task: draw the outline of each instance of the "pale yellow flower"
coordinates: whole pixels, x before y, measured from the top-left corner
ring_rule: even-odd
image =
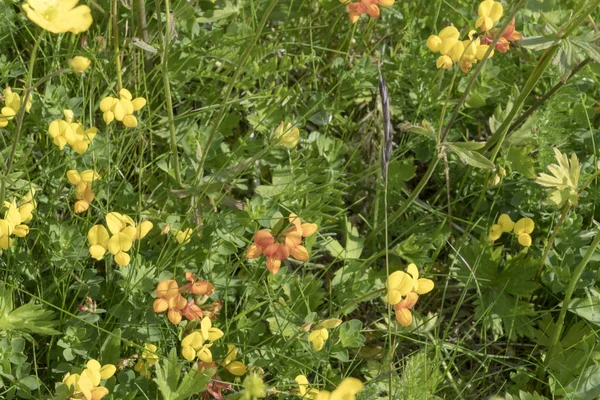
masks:
[[[91,9],[85,5],[76,6],[78,0],[29,0],[23,6],[28,18],[43,29],[55,34],[69,32],[77,34],[88,30],[92,22]]]

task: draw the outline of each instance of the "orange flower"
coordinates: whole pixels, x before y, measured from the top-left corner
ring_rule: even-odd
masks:
[[[504,31],[495,46],[496,50],[497,50],[501,53],[506,53],[510,48],[510,44],[514,42],[522,39],[522,35],[515,28],[515,20],[514,18]],[[499,34],[499,29],[492,29],[486,36],[480,39],[482,44],[491,44],[496,36]]]
[[[413,317],[410,309],[414,307],[419,297],[418,293],[410,292],[403,300],[398,303],[394,305],[395,315],[397,320],[401,325],[406,327],[411,325]]]
[[[160,313],[167,311],[168,318],[174,325],[178,325],[184,317],[189,320],[201,320],[204,316],[202,309],[192,300],[188,300],[180,294],[183,293],[190,293],[196,295],[208,295],[214,293],[214,287],[210,282],[202,281],[197,281],[194,275],[189,270],[186,274],[186,279],[191,282],[180,288],[175,280],[167,280],[159,282],[156,289],[156,299],[153,304],[153,308],[155,312]]]
[[[281,264],[281,260],[287,259],[290,255],[299,261],[306,261],[310,258],[307,249],[301,245],[302,238],[310,236],[316,232],[318,228],[317,224],[307,223],[302,223],[299,217],[292,213],[288,220],[291,225],[276,237],[270,232],[264,229],[256,232],[253,239],[254,243],[248,247],[246,254],[246,258],[251,259],[257,258],[262,255],[266,255],[266,265],[268,270],[274,275],[279,271]]]
[[[360,18],[361,14],[367,14],[374,18],[378,18],[380,15],[380,11],[379,7],[385,7],[390,6],[394,4],[395,0],[360,0],[346,6],[346,7],[349,12],[349,18],[352,23],[356,23]]]
[[[182,293],[190,293],[194,295],[210,295],[214,293],[214,285],[207,281],[200,280],[196,281],[195,275],[188,271],[186,273],[186,279],[189,283],[184,285],[181,290]]]

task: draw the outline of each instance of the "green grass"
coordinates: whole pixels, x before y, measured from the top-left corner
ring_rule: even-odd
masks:
[[[26,17],[19,2],[0,2],[0,84],[24,96],[28,82],[32,84],[32,107],[19,128],[18,117],[0,130],[1,198],[19,200],[34,186],[37,205],[28,235],[0,253],[0,398],[65,399],[72,394],[62,382],[66,373],[80,373],[90,359],[117,366],[116,374],[102,383],[114,399],[196,399],[219,382],[231,385],[224,398],[252,398],[251,376],[261,377],[269,398],[299,398],[294,377],[306,374],[312,388],[332,391],[348,376],[365,383],[357,399],[535,399],[550,398],[593,399],[600,395],[597,341],[599,318],[597,231],[598,94],[597,0],[504,2],[503,27],[514,12],[517,28],[526,38],[464,74],[460,69],[437,70],[425,39],[453,22],[464,38],[476,19],[477,3],[412,0],[381,8],[381,17],[350,24],[344,5],[336,0],[159,1],[89,2],[94,21],[89,30],[79,35],[45,33]],[[171,278],[184,285],[186,270],[215,285],[215,293],[194,300],[205,312],[222,305],[212,324],[225,334],[210,347],[217,365],[226,357],[228,344],[234,344],[249,372],[239,379],[219,364],[213,377],[182,357],[181,341],[198,323],[185,321],[176,326],[152,309],[157,283]],[[258,229],[285,229],[290,212],[320,228],[303,242],[311,255],[309,261],[284,260],[278,274],[270,275],[263,258],[246,259],[246,251]],[[100,262],[89,257],[87,232],[113,211],[155,224],[147,236],[133,244],[129,266],[119,267],[108,253]],[[422,277],[434,280],[435,290],[418,298],[411,327],[402,327],[385,301],[386,276],[415,262]],[[577,204],[546,205],[547,192],[534,178],[555,161],[552,147],[577,156],[583,168],[576,189]],[[63,118],[63,109],[72,109],[78,122],[100,129],[88,151],[80,155],[68,147],[60,151],[47,131],[51,121]],[[119,84],[147,102],[134,129],[103,121],[99,105],[104,96],[118,96]],[[524,249],[509,232],[492,244],[488,233],[501,213],[535,220],[532,246]],[[69,169],[95,169],[102,178],[93,182],[94,200],[86,213],[74,213],[75,191],[65,175]],[[383,111],[378,85],[378,62],[387,85],[394,135],[387,187],[382,180]],[[278,146],[272,135],[282,120],[300,128],[300,144],[292,150]],[[307,339],[310,328],[331,317],[342,319],[318,352]],[[148,343],[156,344],[158,360],[149,379],[132,369]],[[68,60],[78,54],[89,58],[93,65],[82,75],[68,71]],[[193,229],[189,243],[176,242],[173,231]],[[146,33],[140,28],[140,4],[145,6]],[[532,106],[532,111],[519,126],[510,126]],[[89,297],[97,310],[79,310]],[[539,104],[535,102],[559,84],[558,90]],[[552,29],[567,33],[554,43]],[[540,46],[531,37],[545,35]]]

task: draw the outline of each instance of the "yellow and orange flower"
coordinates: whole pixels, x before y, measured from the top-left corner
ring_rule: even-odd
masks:
[[[187,300],[182,294],[192,294],[198,296],[207,296],[214,293],[214,286],[210,282],[199,280],[190,272],[186,272],[186,278],[189,283],[180,288],[178,284],[175,280],[165,280],[158,283],[156,290],[156,298],[153,304],[153,308],[156,313],[161,313],[168,310],[167,315],[171,323],[178,325],[184,317],[189,320],[196,320],[200,321],[211,313],[206,313],[196,304],[194,300]]]
[[[374,18],[378,18],[380,15],[380,11],[379,7],[387,7],[392,6],[395,2],[395,0],[359,0],[355,2],[347,5],[346,7],[349,12],[348,16],[351,22],[351,23],[355,23],[359,20],[361,15],[366,14]],[[345,4],[347,1],[342,0]]]
[[[412,314],[410,310],[414,307],[420,295],[430,292],[434,287],[434,282],[429,279],[419,277],[419,271],[415,264],[412,263],[407,266],[407,271],[394,271],[388,278],[386,284],[388,291],[387,299],[390,305],[394,306],[395,315],[398,322],[404,326],[409,326],[412,322]]]
[[[269,230],[264,229],[256,232],[253,239],[254,244],[250,245],[246,253],[246,258],[251,259],[260,257],[262,255],[266,255],[266,265],[268,270],[274,275],[279,271],[281,265],[281,261],[287,259],[290,255],[299,261],[306,261],[310,258],[307,249],[301,245],[302,239],[312,235],[317,231],[318,225],[311,223],[302,223],[299,217],[292,213],[288,220],[291,225],[280,234],[273,235]]]

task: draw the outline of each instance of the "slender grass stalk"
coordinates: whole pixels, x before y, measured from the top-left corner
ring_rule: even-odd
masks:
[[[538,377],[541,377],[541,375],[546,369],[555,352],[564,328],[564,321],[576,286],[585,268],[595,252],[600,242],[600,232],[597,232],[591,244],[587,250],[583,258],[573,273],[565,294],[557,322],[551,338],[550,346],[543,363],[543,370],[538,370]]]
[[[113,49],[115,60],[115,64],[117,79],[117,93],[123,88],[122,81],[122,69],[120,57],[119,41],[118,20],[118,0],[113,0],[112,7],[112,19]]]
[[[33,88],[33,76],[35,64],[37,57],[37,52],[41,43],[45,36],[45,30],[41,30],[43,31],[37,36],[30,56],[27,79],[24,93],[21,99],[21,104],[16,117],[16,122],[15,133],[11,149],[9,155],[4,176],[0,183],[0,206],[4,203],[7,181],[11,172],[23,124],[24,116],[26,109],[26,105],[28,100],[32,94]]]
[[[572,207],[571,203],[567,202],[563,208],[561,215],[557,223],[554,228],[550,238],[546,245],[538,267],[535,280],[539,279],[544,264],[556,237],[560,228],[564,222],[566,218],[568,212]],[[578,190],[577,196],[579,197],[581,194],[593,181],[596,178],[600,175],[600,169],[587,179],[584,183]]]
[[[166,15],[165,28],[162,45],[163,45],[162,52],[161,72],[162,76],[168,120],[170,139],[170,148],[173,159],[173,165],[176,181],[178,186],[182,185],[177,145],[177,140],[175,130],[173,109],[170,85],[168,74],[168,61],[171,27],[171,23],[170,0],[165,0],[165,11]]]

